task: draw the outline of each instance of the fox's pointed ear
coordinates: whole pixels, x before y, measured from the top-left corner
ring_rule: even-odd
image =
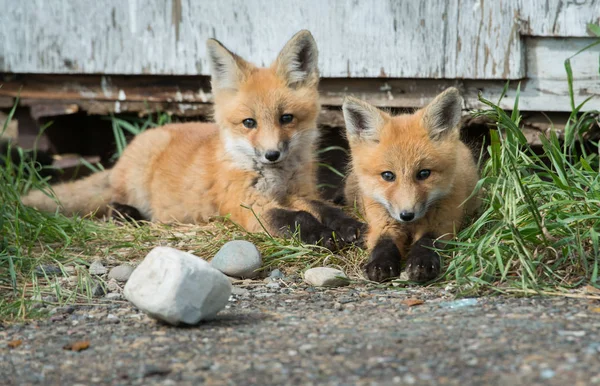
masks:
[[[452,87],[447,89],[439,95],[428,105],[424,109],[422,117],[424,126],[429,130],[430,139],[437,140],[442,138],[457,129],[461,118],[462,98],[459,92],[456,88]]]
[[[366,102],[356,98],[350,97],[346,97],[342,106],[346,127],[347,138],[351,141],[358,140],[379,141],[379,132],[384,123],[384,113],[374,106]]]
[[[207,50],[210,62],[212,87],[216,90],[221,89],[237,89],[244,76],[244,72],[248,68],[249,64],[240,57],[227,49],[225,46],[215,39],[207,39]]]
[[[315,41],[311,33],[307,30],[302,30],[294,35],[286,44],[279,54],[274,64],[277,73],[281,78],[285,79],[290,87],[297,87],[301,85],[317,86],[319,80],[318,61],[318,49]]]

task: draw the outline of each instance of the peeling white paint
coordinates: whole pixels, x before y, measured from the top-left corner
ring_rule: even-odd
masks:
[[[199,99],[204,103],[207,103],[209,99],[209,98],[203,90],[204,89],[199,89],[199,92],[196,94]]]
[[[125,101],[126,99],[126,94],[124,90],[120,89],[118,93],[118,100],[121,101]]]
[[[113,93],[112,92],[111,87],[112,87],[111,83],[110,78],[106,76],[102,76],[101,79],[101,87],[104,97],[109,98],[111,98]]]
[[[115,101],[114,110],[115,113],[120,113],[121,111],[121,106],[120,101]]]
[[[319,65],[323,77],[380,77],[382,67],[389,78],[417,78],[522,79],[526,74],[523,35],[542,36],[587,36],[586,23],[600,21],[600,1],[528,0],[493,1],[489,0],[435,0],[421,1],[399,0],[363,1],[349,0],[305,0],[299,3],[268,0],[181,1],[181,20],[174,24],[171,4],[162,0],[84,0],[30,0],[26,1],[0,0],[1,8],[0,39],[4,44],[1,51],[0,72],[92,74],[210,75],[205,43],[207,38],[216,36],[229,48],[255,63],[271,63],[285,42],[300,29],[310,29],[319,45]],[[105,97],[110,97],[110,83],[108,78]]]

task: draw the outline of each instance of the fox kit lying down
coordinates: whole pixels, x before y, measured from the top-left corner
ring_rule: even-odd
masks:
[[[462,99],[457,89],[449,88],[424,108],[412,114],[392,116],[363,101],[348,97],[343,104],[343,110],[352,159],[351,172],[347,179],[345,191],[347,204],[355,204],[365,217],[368,224],[366,243],[371,256],[364,268],[369,280],[382,281],[400,275],[401,261],[406,261],[407,272],[410,280],[424,282],[435,278],[440,272],[440,259],[437,253],[430,249],[437,238],[450,239],[460,227],[465,215],[473,213],[479,204],[477,197],[470,198],[478,179],[478,172],[471,152],[459,138]]]
[[[62,211],[67,214],[96,212],[101,215],[108,214],[110,206],[134,217],[163,222],[201,223],[214,216],[230,215],[232,220],[252,232],[262,231],[262,227],[250,208],[257,214],[268,231],[278,235],[287,235],[299,225],[302,241],[309,243],[321,242],[327,246],[333,246],[333,231],[341,241],[352,242],[358,238],[362,224],[346,215],[342,211],[319,200],[316,188],[316,144],[318,137],[316,121],[320,109],[318,91],[319,74],[317,64],[318,53],[316,43],[309,31],[300,31],[286,44],[273,64],[267,68],[258,68],[230,51],[215,39],[208,40],[207,45],[211,66],[215,124],[195,123],[173,124],[143,132],[133,140],[113,169],[96,174],[80,181],[54,186]],[[22,199],[25,204],[47,211],[56,211],[56,202],[37,190]]]

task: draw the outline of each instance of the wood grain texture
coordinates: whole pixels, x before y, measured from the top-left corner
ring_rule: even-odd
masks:
[[[519,0],[519,17],[522,21],[521,34],[530,36],[561,37],[586,37],[590,35],[587,29],[587,23],[600,24],[600,0]]]
[[[0,0],[0,40],[5,43],[0,55],[0,71],[22,73],[188,75],[208,75],[205,45],[206,38],[216,37],[242,56],[261,65],[270,64],[286,40],[299,30],[305,28],[312,31],[320,48],[320,68],[324,77],[354,77],[515,79],[524,76],[524,57],[518,33],[520,22],[516,1],[444,0],[415,1],[411,0],[305,0],[301,2],[289,2],[277,0],[232,0],[210,1],[180,0],[66,0],[62,1],[32,0],[24,1]]]

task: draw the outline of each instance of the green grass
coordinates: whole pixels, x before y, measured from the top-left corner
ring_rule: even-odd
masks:
[[[490,158],[484,165],[479,187],[483,192],[482,215],[460,232],[447,251],[449,265],[445,280],[455,280],[458,286],[475,290],[484,288],[507,292],[519,291],[526,292],[565,290],[588,282],[598,286],[600,213],[600,188],[598,143],[584,143],[583,135],[593,126],[592,113],[579,114],[575,110],[565,129],[565,140],[562,144],[553,130],[548,138],[540,136],[543,152],[540,156],[528,144],[519,128],[520,118],[517,101],[511,115],[481,97],[482,102],[491,108],[477,113],[494,121],[498,130],[491,132],[492,143],[488,148]],[[595,152],[588,152],[589,144]]]
[[[583,284],[599,287],[600,243],[600,188],[598,143],[587,139],[593,126],[597,131],[600,114],[597,110],[582,112],[589,98],[576,105],[570,56],[564,63],[569,86],[572,112],[564,130],[564,140],[560,142],[554,130],[548,138],[540,134],[543,151],[537,152],[529,146],[520,129],[519,92],[517,87],[515,103],[510,115],[495,104],[480,96],[480,100],[490,108],[473,114],[486,117],[495,124],[497,131],[491,131],[491,143],[487,150],[490,157],[483,166],[481,179],[478,186],[483,193],[482,214],[458,234],[445,253],[449,265],[444,280],[451,280],[466,291],[493,290],[503,292],[542,293],[564,293]],[[600,27],[591,25],[590,30],[600,36]],[[574,55],[599,44],[600,39]]]
[[[491,143],[484,149],[490,157],[482,164],[482,177],[478,186],[482,194],[481,215],[473,220],[442,253],[448,270],[434,285],[452,284],[462,293],[540,293],[563,294],[583,284],[599,285],[600,245],[600,186],[598,144],[587,140],[589,129],[598,122],[598,111],[582,112],[587,100],[576,104],[572,86],[570,58],[565,63],[572,99],[572,113],[561,142],[553,132],[548,138],[542,137],[542,151],[536,151],[529,146],[520,130],[521,118],[518,106],[518,90],[515,104],[510,114],[481,96],[481,101],[489,108],[473,113],[489,118],[497,128],[491,132]],[[9,163],[0,163],[0,320],[11,321],[38,317],[38,298],[44,298],[52,304],[91,303],[99,300],[92,296],[95,285],[107,285],[100,278],[90,276],[87,268],[94,259],[101,259],[110,266],[126,261],[139,261],[154,246],[167,245],[189,251],[203,258],[211,258],[221,245],[232,239],[246,239],[255,243],[263,253],[266,270],[277,266],[290,274],[315,265],[338,265],[355,278],[360,278],[360,266],[367,256],[366,252],[354,247],[334,253],[322,248],[302,245],[297,238],[285,240],[265,234],[249,234],[227,219],[219,219],[204,225],[118,224],[84,218],[67,218],[59,214],[44,214],[22,205],[18,196],[30,189],[48,189],[47,183],[39,177],[40,166],[29,162]],[[170,122],[167,114],[158,114],[154,118],[127,120],[111,117],[117,146],[116,155],[120,155],[126,144],[125,133],[137,134],[153,126]],[[61,269],[58,275],[43,271],[43,266]],[[401,286],[408,283],[396,281]]]

